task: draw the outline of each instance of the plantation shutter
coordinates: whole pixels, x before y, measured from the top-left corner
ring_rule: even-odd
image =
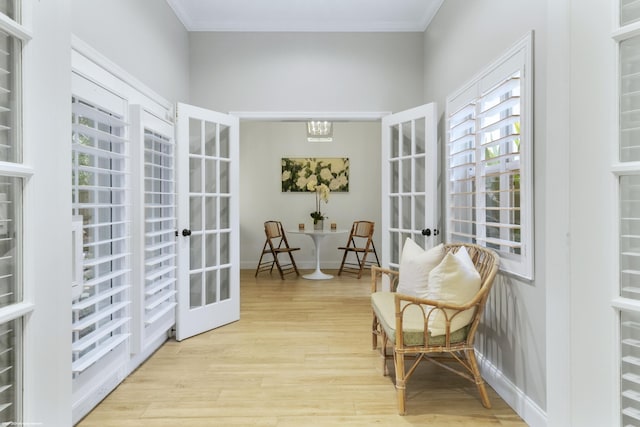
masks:
[[[479,159],[478,205],[480,218],[478,220],[479,229],[478,240],[482,245],[492,248],[502,255],[520,254],[522,248],[520,218],[520,80],[519,71],[481,96],[477,106],[479,131],[476,155]]]
[[[501,257],[501,269],[526,278],[532,278],[533,268],[532,209],[531,139],[529,131],[524,137],[522,122],[523,108],[527,111],[527,129],[531,129],[530,113],[532,104],[530,95],[531,81],[524,78],[530,54],[530,39],[526,38],[523,42],[485,72],[447,100],[448,117],[446,206],[447,226],[447,241],[475,243],[495,250]]]
[[[448,232],[451,241],[476,243],[476,175],[476,106],[474,101],[463,106],[449,116],[448,167],[449,171],[448,192],[448,215],[449,228]]]
[[[82,266],[83,272],[81,293],[72,301],[72,370],[75,376],[80,374],[102,359],[128,339],[129,275],[129,250],[130,226],[127,214],[128,204],[127,182],[128,178],[128,143],[125,130],[127,125],[121,115],[111,112],[106,108],[74,96],[72,100],[72,148],[73,158],[72,181],[72,203],[74,216],[82,219]]]
[[[141,172],[134,179],[139,187],[133,186],[134,218],[141,218],[142,224],[135,234],[135,244],[136,252],[142,254],[139,262],[134,267],[136,282],[144,284],[136,289],[136,315],[133,326],[141,332],[134,335],[138,347],[134,347],[134,352],[145,350],[157,340],[167,336],[167,331],[175,325],[176,291],[176,244],[175,157],[174,128],[172,124],[158,118],[144,110],[139,106],[133,106],[131,110],[132,130],[134,145],[132,161]]]

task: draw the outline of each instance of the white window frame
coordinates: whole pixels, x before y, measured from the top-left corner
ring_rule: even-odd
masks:
[[[485,224],[479,220],[487,211],[480,191],[486,174],[482,172],[481,138],[479,110],[476,104],[494,88],[505,82],[519,70],[520,86],[520,145],[519,149],[520,185],[520,254],[496,249],[501,258],[500,270],[531,281],[534,275],[533,207],[533,56],[532,51],[533,35],[531,31],[499,58],[472,79],[460,89],[447,98],[446,105],[447,129],[447,153],[445,197],[446,242],[465,241],[491,247],[491,242],[487,242]],[[452,214],[453,207],[451,184],[454,178],[450,161],[449,145],[454,139],[452,129],[457,112],[469,108],[469,119],[474,122],[469,131],[469,151],[476,150],[468,159],[476,182],[471,205],[465,207],[469,215],[476,210],[475,220],[469,219],[470,223],[475,223],[475,231],[463,236],[455,232],[454,220],[459,219]]]

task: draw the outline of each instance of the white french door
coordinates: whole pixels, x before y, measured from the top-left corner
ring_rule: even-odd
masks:
[[[239,147],[239,122],[237,117],[211,111],[185,104],[177,104],[177,140],[178,212],[178,304],[176,337],[179,341],[239,319],[239,178],[238,169]]]
[[[440,241],[439,204],[437,181],[438,176],[437,141],[437,110],[435,102],[383,117],[382,122],[382,261],[384,266],[394,268],[399,266],[401,250],[406,238],[410,237],[423,248],[430,248]]]

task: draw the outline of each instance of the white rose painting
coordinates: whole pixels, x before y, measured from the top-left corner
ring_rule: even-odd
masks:
[[[313,182],[317,185],[326,185],[331,192],[349,192],[349,158],[282,158],[281,162],[282,174],[281,172],[282,192],[303,192],[316,191],[308,189],[308,183]]]

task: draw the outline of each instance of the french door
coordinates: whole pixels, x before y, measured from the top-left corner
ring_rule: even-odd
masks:
[[[239,319],[239,179],[238,169],[239,147],[239,118],[184,104],[177,104],[177,113],[178,235],[178,306],[176,328],[176,337],[179,341]]]
[[[439,206],[437,181],[438,175],[437,146],[437,110],[435,102],[383,117],[382,122],[382,261],[384,266],[395,268],[399,266],[402,247],[406,238],[410,237],[426,250],[440,241]]]

